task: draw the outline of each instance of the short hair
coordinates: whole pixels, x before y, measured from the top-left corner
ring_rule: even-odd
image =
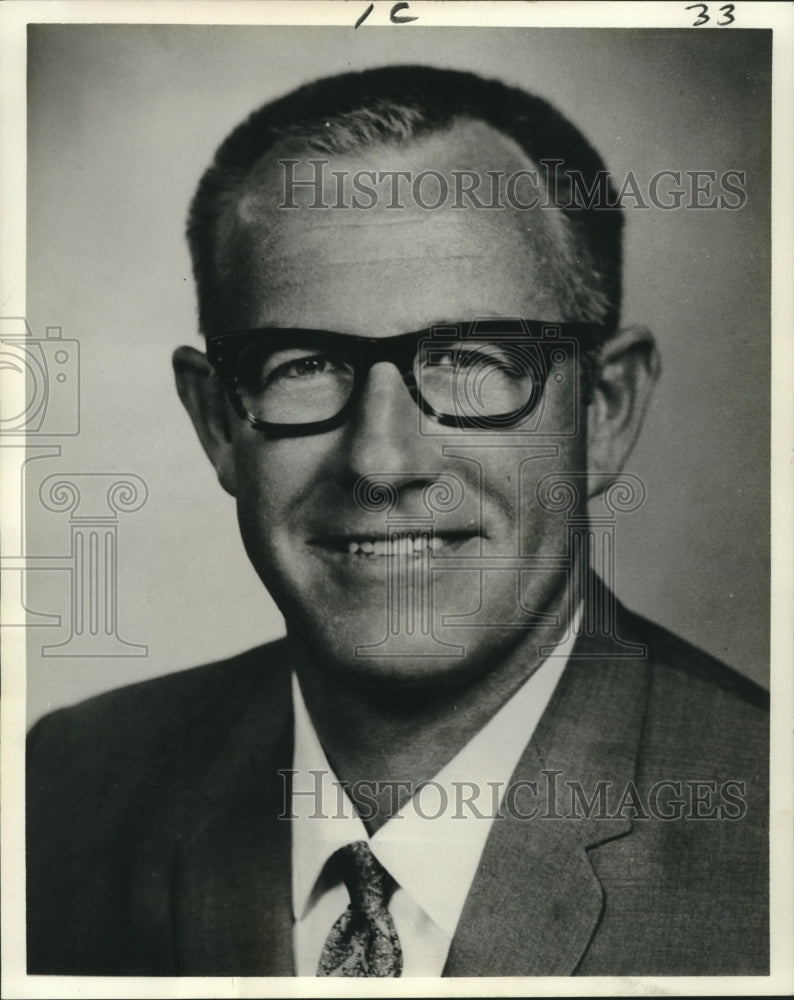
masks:
[[[514,140],[534,164],[556,161],[559,168],[547,174],[551,182],[547,197],[560,209],[571,234],[579,289],[586,293],[578,296],[579,315],[567,318],[601,323],[606,339],[614,330],[619,319],[622,288],[622,210],[578,203],[567,197],[568,174],[577,173],[588,187],[608,177],[602,160],[582,134],[549,103],[523,90],[473,73],[413,65],[398,65],[336,75],[313,81],[258,109],[232,131],[217,149],[213,162],[202,177],[190,206],[187,233],[197,290],[200,328],[204,333],[217,332],[223,280],[219,256],[223,218],[236,204],[247,176],[275,144],[289,138],[322,153],[356,152],[379,144],[410,141],[448,129],[461,119],[478,119]],[[615,204],[611,180],[609,204]]]

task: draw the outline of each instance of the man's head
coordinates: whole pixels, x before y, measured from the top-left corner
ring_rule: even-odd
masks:
[[[589,471],[592,494],[621,466],[636,435],[655,364],[649,340],[616,332],[620,303],[620,212],[570,208],[564,192],[548,188],[575,170],[590,178],[604,167],[577,131],[542,100],[469,74],[399,66],[337,77],[309,85],[255,113],[222,144],[193,201],[189,225],[202,331],[215,344],[234,331],[255,330],[253,344],[224,371],[229,399],[204,356],[186,347],[175,355],[179,389],[224,487],[236,497],[243,539],[254,565],[284,614],[291,634],[330,665],[364,680],[425,683],[486,671],[536,630],[564,618],[571,573],[566,517],[543,508],[539,490],[543,478]],[[499,411],[503,394],[533,403],[526,420],[469,425],[440,420],[448,391],[474,355],[484,380],[465,375],[474,402]],[[500,208],[490,210],[474,199],[438,200],[464,176],[485,179]],[[403,366],[387,359],[391,338],[429,329]],[[455,348],[428,365],[421,361],[439,330],[455,329]],[[301,411],[340,418],[306,432],[277,425],[301,419]],[[474,320],[512,320],[500,341],[481,336]],[[366,483],[384,482],[392,502],[384,510],[367,500]],[[567,339],[565,324],[594,324],[581,344]],[[602,360],[585,395],[581,359]],[[438,191],[413,187],[412,179],[431,171]],[[321,183],[285,189],[286,180],[311,175]],[[497,354],[507,388],[493,391]],[[373,192],[363,203],[355,179],[364,176]],[[412,197],[395,197],[394,178],[405,181]],[[543,173],[540,162],[562,161],[563,170]],[[450,499],[434,506],[429,497],[440,488]],[[510,181],[519,176],[525,183],[520,199]],[[366,340],[366,364],[355,353]]]
[[[578,131],[548,103],[519,89],[469,73],[418,66],[396,66],[320,79],[262,107],[236,128],[218,148],[212,165],[204,174],[191,205],[188,234],[198,292],[200,325],[205,334],[225,329],[229,271],[223,264],[228,224],[253,169],[278,160],[276,148],[317,156],[355,154],[381,146],[397,149],[428,136],[443,136],[459,119],[487,126],[513,141],[536,170],[540,163],[550,166],[543,179],[549,181],[548,200],[561,207],[563,240],[576,263],[567,293],[577,318],[601,321],[608,332],[614,330],[620,313],[622,211],[572,206],[569,187],[571,173],[579,173],[589,183],[605,169],[602,160]],[[454,164],[454,169],[466,170],[465,155]],[[469,149],[478,149],[475,135]],[[489,183],[484,179],[481,198]]]

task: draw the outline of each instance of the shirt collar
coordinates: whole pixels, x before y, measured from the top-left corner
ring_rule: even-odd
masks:
[[[370,838],[348,795],[342,790],[321,746],[307,710],[295,675],[292,682],[295,726],[292,845],[293,861],[293,913],[300,920],[311,906],[313,889],[327,860],[337,849],[357,840],[368,840],[371,850],[396,881],[451,939],[475,875],[480,857],[505,788],[554,691],[574,645],[581,607],[568,636],[505,704],[441,771]]]
[[[292,860],[293,912],[295,919],[301,919],[307,910],[313,889],[327,860],[340,848],[349,843],[370,838],[350,799],[341,788],[321,746],[305,705],[297,678],[293,672],[292,687],[294,718],[294,742],[292,804]]]

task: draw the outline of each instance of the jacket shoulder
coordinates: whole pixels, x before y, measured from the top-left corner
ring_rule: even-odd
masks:
[[[289,687],[283,643],[273,643],[225,660],[110,691],[44,717],[30,731],[27,756],[27,914],[29,971],[38,973],[175,974],[171,945],[170,896],[178,847],[202,823],[208,806],[208,778],[238,734],[262,736],[282,731]]]
[[[693,695],[697,693],[735,703],[737,709],[741,704],[765,714],[769,712],[769,692],[753,680],[665,628],[637,615],[632,615],[638,629],[644,636],[656,671],[664,683],[681,686]]]
[[[646,749],[656,761],[682,773],[694,767],[700,774],[707,771],[726,777],[743,777],[763,785],[769,750],[769,693],[753,680],[664,628],[637,616],[633,616],[636,633],[647,646],[647,663],[649,670],[649,693],[643,727]]]
[[[233,657],[111,690],[45,716],[32,727],[28,737],[28,768],[32,777],[41,769],[51,773],[59,759],[69,761],[73,771],[84,775],[108,765],[117,758],[127,764],[150,757],[163,763],[200,743],[200,755],[213,753],[255,696],[270,700],[277,699],[281,687],[278,682],[286,670],[282,639],[247,651]]]

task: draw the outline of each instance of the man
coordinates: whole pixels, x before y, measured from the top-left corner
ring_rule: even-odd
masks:
[[[224,489],[234,497],[246,551],[287,621],[287,638],[220,663],[106,694],[43,720],[29,738],[28,959],[30,972],[168,975],[536,975],[761,974],[768,970],[765,693],[738,674],[620,606],[592,569],[611,572],[609,531],[588,521],[588,500],[614,513],[641,484],[622,473],[660,366],[648,331],[619,328],[621,212],[579,202],[572,177],[591,189],[604,165],[578,132],[543,101],[468,73],[396,67],[321,80],[259,110],[221,145],[194,198],[188,229],[207,353],[183,346],[173,356],[178,390]]]

